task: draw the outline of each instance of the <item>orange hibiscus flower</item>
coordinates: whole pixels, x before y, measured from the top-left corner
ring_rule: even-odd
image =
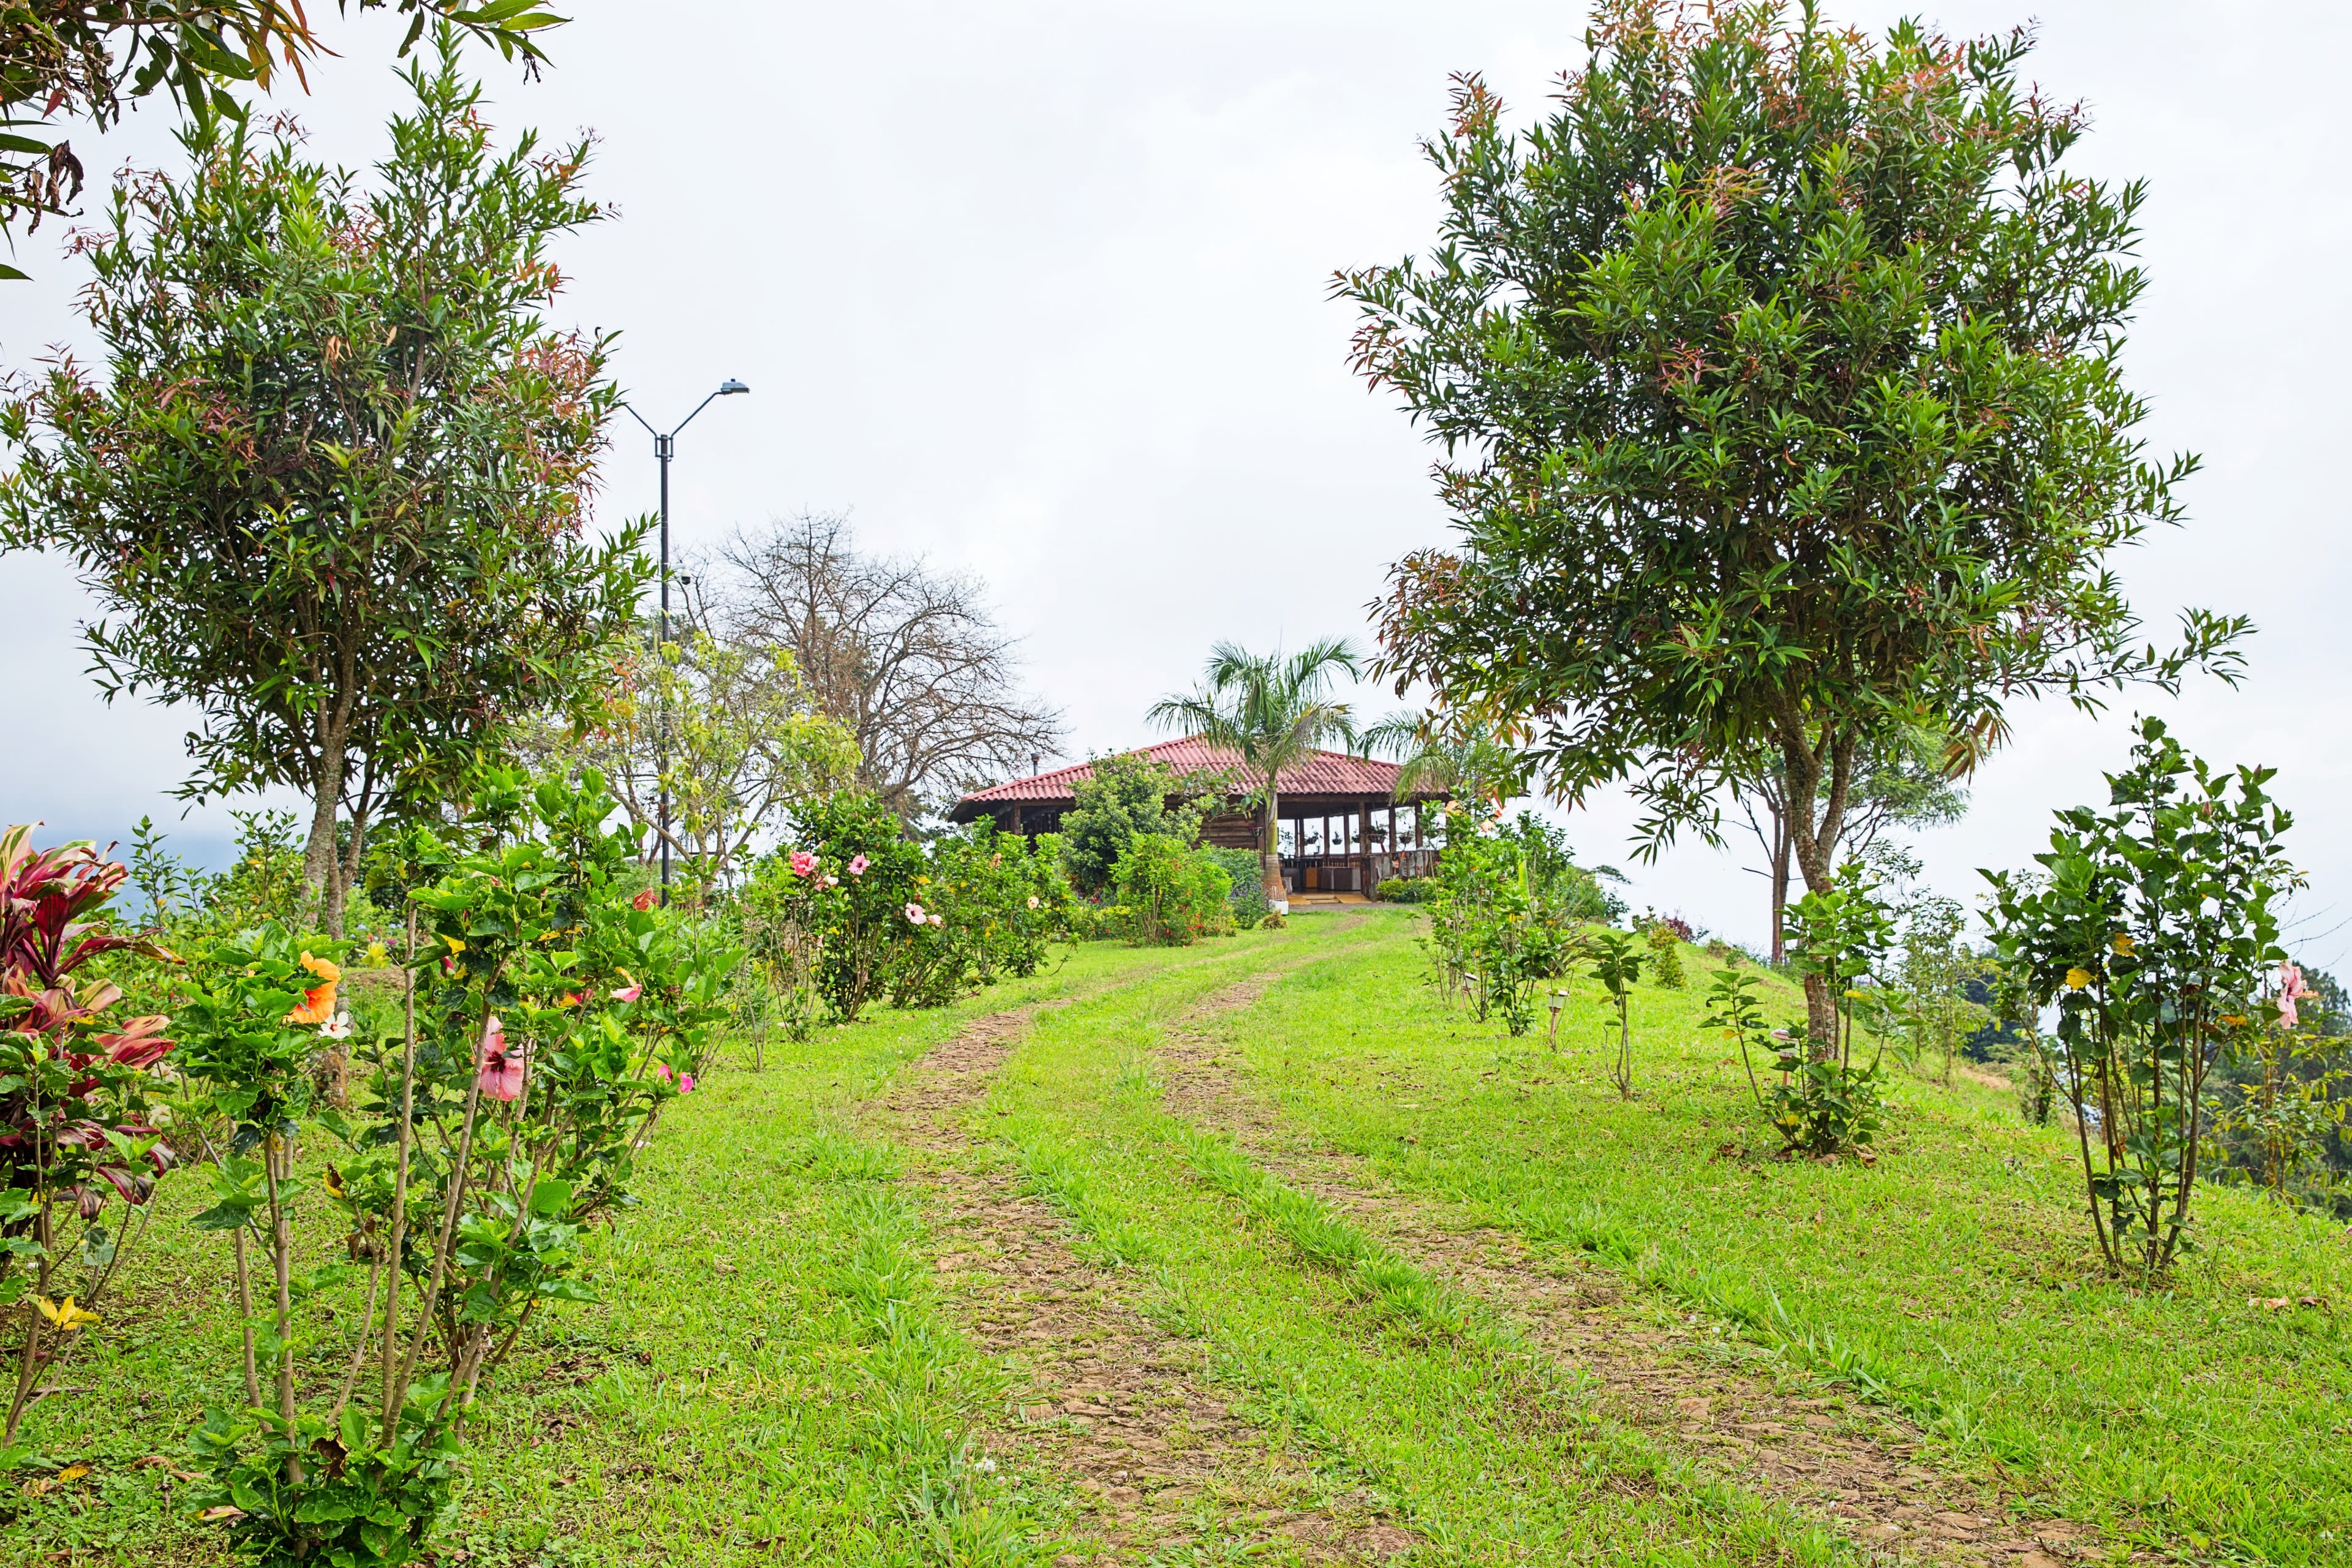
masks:
[[[300,965],[322,983],[305,991],[303,1004],[285,1016],[284,1023],[323,1026],[332,1018],[340,972],[338,966],[306,951],[300,956]]]

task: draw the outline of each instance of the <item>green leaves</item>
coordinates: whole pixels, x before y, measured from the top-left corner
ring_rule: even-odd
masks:
[[[2071,111],[2019,89],[2021,47],[2002,40],[1958,46],[1904,24],[1874,41],[1770,4],[1668,16],[1659,5],[1622,0],[1601,8],[1589,64],[1567,78],[1555,110],[1519,135],[1476,78],[1461,84],[1453,128],[1429,144],[1447,209],[1430,255],[1342,275],[1334,291],[1360,308],[1355,363],[1371,384],[1391,388],[1445,452],[1439,481],[1460,540],[1398,563],[1381,615],[1382,675],[1427,681],[1445,708],[1527,738],[1556,793],[1571,799],[1628,777],[1652,814],[1643,829],[1659,846],[1681,826],[1713,831],[1719,789],[1761,753],[1797,760],[1801,801],[1842,798],[1855,749],[1907,725],[1991,744],[2019,693],[2053,692],[2084,702],[2134,679],[2169,685],[2200,665],[2231,677],[2243,620],[2193,612],[2171,652],[2147,646],[2105,564],[2111,552],[2183,515],[2172,490],[2194,461],[2151,462],[2137,432],[2146,407],[2123,384],[2116,349],[2144,279],[2130,258],[2140,194],[2062,173],[2055,161],[2080,126]],[[1798,848],[1810,884],[1825,887],[1836,862],[1837,813],[1809,811]]]
[[[2101,1246],[2112,1268],[2153,1280],[2168,1268],[2190,1219],[2205,1079],[2217,1053],[2256,1016],[2267,968],[2284,961],[2273,900],[2299,881],[2279,841],[2292,819],[2265,795],[2272,769],[2216,770],[2185,752],[2158,719],[2141,719],[2129,768],[2109,776],[2111,807],[2061,810],[2036,877],[1985,872],[1994,889],[1995,949],[2031,1005],[2057,1005],[2058,1082],[2094,1136],[2084,1142],[2084,1175]]]
[[[0,434],[22,457],[0,486],[0,548],[54,548],[87,567],[108,613],[89,632],[100,685],[184,700],[197,710],[190,795],[282,784],[348,806],[432,815],[478,751],[525,711],[581,718],[597,702],[609,642],[631,626],[647,571],[635,525],[601,541],[577,526],[615,394],[603,377],[607,341],[564,333],[540,318],[560,279],[548,255],[558,237],[599,216],[580,193],[585,142],[541,155],[531,135],[499,152],[447,35],[408,77],[415,99],[370,189],[305,157],[292,133],[209,117],[186,130],[184,173],[118,186],[83,308],[105,357],[100,375],[62,363],[0,405]],[[532,14],[478,24],[507,38]]]

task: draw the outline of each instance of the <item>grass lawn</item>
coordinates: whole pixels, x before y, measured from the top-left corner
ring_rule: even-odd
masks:
[[[2026,1128],[2006,1089],[1905,1080],[1875,1166],[1776,1162],[1736,1055],[1698,1026],[1710,963],[1688,950],[1689,990],[1641,989],[1634,1006],[1637,1099],[1622,1100],[1607,1080],[1601,986],[1580,980],[1562,1020],[1559,1053],[1433,1005],[1405,913],[1386,911],[1347,961],[1310,968],[1225,1024],[1255,1083],[1316,1138],[1360,1156],[1398,1192],[1438,1197],[1542,1247],[1591,1248],[1671,1300],[1730,1321],[1812,1367],[1899,1405],[1927,1432],[1942,1463],[1994,1473],[2041,1509],[2174,1552],[2300,1563],[2352,1558],[2352,1232],[2232,1190],[2200,1193],[2199,1247],[2168,1291],[2142,1295],[2105,1282],[2086,1226],[2074,1141],[2062,1130]]]
[[[1053,973],[932,1014],[891,1013],[768,1052],[765,1071],[720,1070],[668,1113],[639,1170],[642,1205],[597,1238],[590,1279],[603,1300],[552,1315],[486,1397],[445,1560],[496,1564],[1228,1562],[1833,1563],[1868,1556],[1843,1526],[1622,1411],[1591,1371],[1534,1342],[1495,1288],[1408,1256],[1288,1166],[1171,1094],[1171,1041],[1211,1040],[1297,1148],[1343,1174],[1370,1202],[1510,1237],[1525,1264],[1613,1280],[1614,1300],[1585,1314],[1610,1332],[1706,1334],[1794,1397],[1829,1392],[1898,1412],[1918,1430],[1919,1458],[2030,1514],[2075,1521],[2081,1552],[2319,1563],[2348,1560],[2347,1231],[2222,1191],[2200,1195],[2201,1245],[2169,1293],[2139,1297],[2098,1279],[2066,1138],[2022,1125],[2005,1090],[1906,1081],[1877,1164],[1778,1163],[1738,1067],[1696,1027],[1706,963],[1691,953],[1692,989],[1636,994],[1636,1100],[1608,1086],[1599,986],[1579,982],[1556,1055],[1444,1005],[1425,983],[1410,910],[1303,915],[1287,930],[1149,952],[1090,944]],[[184,1434],[237,1381],[224,1249],[183,1223],[207,1200],[184,1181],[167,1186],[148,1251],[28,1430],[52,1457],[90,1463],[79,1480],[0,1501],[0,1562],[145,1564],[219,1562],[215,1534],[183,1516]],[[1094,1475],[1114,1427],[1037,1395],[1066,1346],[1023,1339],[1063,1324],[1150,1354],[1152,1386],[1192,1400],[1146,1421],[1135,1474]],[[1045,1003],[970,1082],[941,1089],[920,1123],[885,1103],[939,1076],[922,1058],[982,1016]],[[1028,1276],[989,1271],[961,1209],[988,1192],[1043,1233]],[[321,1378],[340,1350],[327,1324],[314,1355]],[[1157,1500],[1153,1468],[1193,1478]]]

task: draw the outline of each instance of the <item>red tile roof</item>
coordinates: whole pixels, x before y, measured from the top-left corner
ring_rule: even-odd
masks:
[[[1301,762],[1283,771],[1277,782],[1282,795],[1391,795],[1400,772],[1399,764],[1318,750]],[[969,821],[989,806],[1016,803],[1074,803],[1076,784],[1091,777],[1093,764],[1090,761],[967,794],[950,815],[952,820]],[[1238,754],[1191,736],[1144,748],[1140,753],[1179,773],[1231,771],[1238,781],[1244,774]],[[1440,799],[1442,792],[1419,792],[1412,799]]]

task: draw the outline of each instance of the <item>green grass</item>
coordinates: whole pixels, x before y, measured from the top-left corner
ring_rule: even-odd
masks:
[[[1168,1115],[1146,1051],[1182,1010],[1237,975],[1174,974],[1092,1006],[1047,1015],[1001,1071],[984,1121],[1036,1188],[1058,1198],[1076,1227],[1135,1268],[1158,1315],[1202,1341],[1209,1373],[1238,1411],[1331,1476],[1333,1489],[1371,1492],[1426,1543],[1416,1562],[1833,1563],[1851,1554],[1834,1536],[1707,1476],[1651,1438],[1605,1419],[1583,1380],[1529,1351],[1493,1314],[1381,1247],[1316,1201],[1273,1180],[1227,1142]],[[1357,938],[1325,935],[1329,917],[1318,918],[1271,961],[1287,964],[1321,951],[1348,963]]]
[[[1875,1167],[1776,1161],[1735,1053],[1698,1026],[1710,965],[1688,949],[1691,988],[1675,994],[1643,985],[1634,1005],[1637,1100],[1622,1101],[1608,1083],[1601,988],[1580,980],[1562,1017],[1559,1054],[1433,1005],[1406,914],[1389,911],[1348,961],[1306,971],[1223,1023],[1254,1082],[1317,1138],[1367,1159],[1381,1179],[1543,1245],[1588,1249],[1680,1304],[1717,1313],[1812,1370],[1900,1407],[1928,1430],[1948,1466],[2007,1478],[2045,1507],[2149,1544],[2299,1564],[2351,1558],[2352,1247],[2341,1225],[2292,1214],[2239,1191],[2203,1189],[2198,1197],[2200,1247],[2165,1291],[2140,1293],[2105,1281],[2087,1230],[2073,1140],[2060,1130],[2026,1128],[2007,1091],[1964,1082],[1948,1090],[1906,1078]],[[2284,1296],[2326,1303],[2281,1312],[2249,1301]]]
[[[953,1010],[876,1016],[799,1047],[771,1043],[762,1074],[722,1070],[670,1110],[639,1168],[640,1206],[594,1240],[586,1277],[603,1301],[554,1313],[491,1385],[472,1434],[473,1462],[449,1536],[481,1563],[638,1563],[661,1555],[687,1563],[845,1561],[878,1564],[1033,1561],[1067,1499],[1035,1478],[973,1468],[963,1446],[973,1427],[996,1415],[1004,1376],[941,1321],[931,1283],[931,1247],[898,1177],[898,1157],[855,1131],[851,1112],[904,1066],[981,1013],[1090,990],[1200,960],[1202,952],[1137,953],[1097,944],[1035,981],[1006,983]],[[239,1394],[226,1248],[184,1222],[207,1201],[193,1180],[166,1184],[147,1249],[130,1265],[131,1289],[80,1347],[63,1381],[83,1391],[37,1405],[25,1435],[58,1462],[89,1461],[89,1477],[40,1497],[0,1494],[0,1562],[205,1565],[224,1561],[215,1531],[188,1522],[167,1468],[136,1465],[156,1454],[184,1467],[186,1436],[206,1405]],[[327,1342],[310,1363],[322,1381],[341,1347]]]
[[[1076,1247],[1159,1324],[1188,1336],[1214,1390],[1327,1499],[1364,1499],[1421,1541],[1408,1563],[1837,1562],[1853,1555],[1838,1538],[1697,1466],[1668,1438],[1616,1425],[1580,1374],[1529,1349],[1491,1306],[1431,1274],[1221,1134],[1171,1115],[1152,1049],[1192,1006],[1245,975],[1279,976],[1255,1005],[1203,1021],[1299,1135],[1362,1157],[1370,1175],[1448,1221],[1494,1225],[1619,1273],[1638,1296],[1620,1311],[1708,1315],[1802,1372],[1902,1409],[1928,1431],[1935,1463],[2029,1494],[2029,1503],[2197,1560],[2351,1561],[2347,1232],[2228,1191],[2200,1194],[2201,1243],[2170,1291],[2142,1296],[2103,1282],[2084,1226],[2070,1142],[2021,1124],[2007,1093],[1906,1080],[1876,1166],[1777,1162],[1736,1059],[1696,1027],[1706,965],[1693,953],[1691,991],[1638,991],[1635,1101],[1609,1087],[1599,986],[1577,983],[1557,1056],[1442,1005],[1425,981],[1411,912],[1386,909],[1167,952],[1089,945],[1056,972],[933,1014],[890,1014],[768,1052],[766,1072],[719,1071],[668,1114],[640,1166],[642,1205],[597,1239],[589,1275],[603,1301],[552,1314],[488,1395],[449,1538],[477,1564],[1038,1564],[1092,1549],[1073,1478],[981,1459],[981,1442],[1010,1426],[1015,1375],[959,1331],[908,1155],[878,1139],[858,1113],[905,1067],[977,1015],[1055,997],[971,1113],[974,1152],[1059,1208]],[[205,1200],[187,1181],[166,1185],[153,1237],[118,1300],[28,1427],[50,1456],[93,1466],[71,1486],[0,1497],[0,1562],[215,1563],[217,1536],[184,1520],[170,1472],[204,1406],[236,1388],[225,1255],[184,1222]],[[1286,1552],[1248,1516],[1210,1510],[1171,1563]],[[2276,1296],[2318,1298],[2326,1309],[2248,1306]]]

